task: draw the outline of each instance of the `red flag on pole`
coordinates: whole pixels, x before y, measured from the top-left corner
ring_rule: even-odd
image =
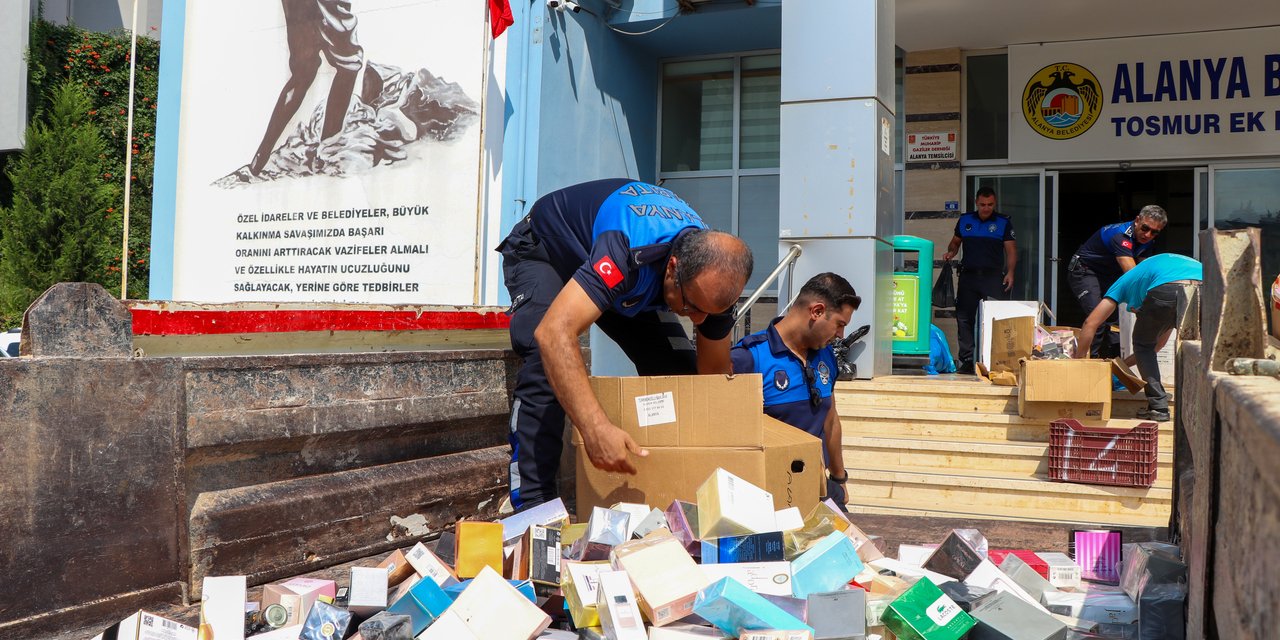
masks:
[[[491,24],[492,38],[496,39],[500,35],[510,26],[514,23],[512,12],[510,7],[509,0],[488,0]]]

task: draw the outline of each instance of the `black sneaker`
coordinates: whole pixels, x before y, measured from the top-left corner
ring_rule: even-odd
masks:
[[[1137,418],[1145,420],[1150,420],[1156,422],[1167,422],[1171,420],[1170,412],[1166,409],[1144,409],[1137,412]]]
[[[973,364],[962,364],[957,367],[956,373],[962,375],[976,375],[975,368]]]

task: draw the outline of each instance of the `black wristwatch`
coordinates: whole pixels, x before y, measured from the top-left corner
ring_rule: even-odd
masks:
[[[841,478],[837,478],[832,475],[828,471],[828,479],[835,483],[843,485],[847,483],[848,479],[847,473]]]

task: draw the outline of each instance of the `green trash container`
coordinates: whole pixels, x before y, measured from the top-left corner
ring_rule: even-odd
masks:
[[[934,243],[929,240],[909,235],[898,235],[893,238],[894,261],[895,265],[891,289],[892,321],[892,353],[903,355],[930,355],[930,313],[932,306],[932,284]],[[918,260],[915,271],[899,271],[897,266],[912,258]]]

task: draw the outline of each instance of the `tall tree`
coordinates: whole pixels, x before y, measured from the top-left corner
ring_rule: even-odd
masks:
[[[120,194],[119,180],[106,169],[106,144],[91,117],[92,104],[81,85],[67,81],[54,89],[49,109],[27,127],[24,152],[9,165],[8,175],[14,187],[13,206],[0,210],[0,312],[13,319],[52,284],[60,282],[89,281],[103,282],[117,268],[110,263],[118,241],[109,231]]]

